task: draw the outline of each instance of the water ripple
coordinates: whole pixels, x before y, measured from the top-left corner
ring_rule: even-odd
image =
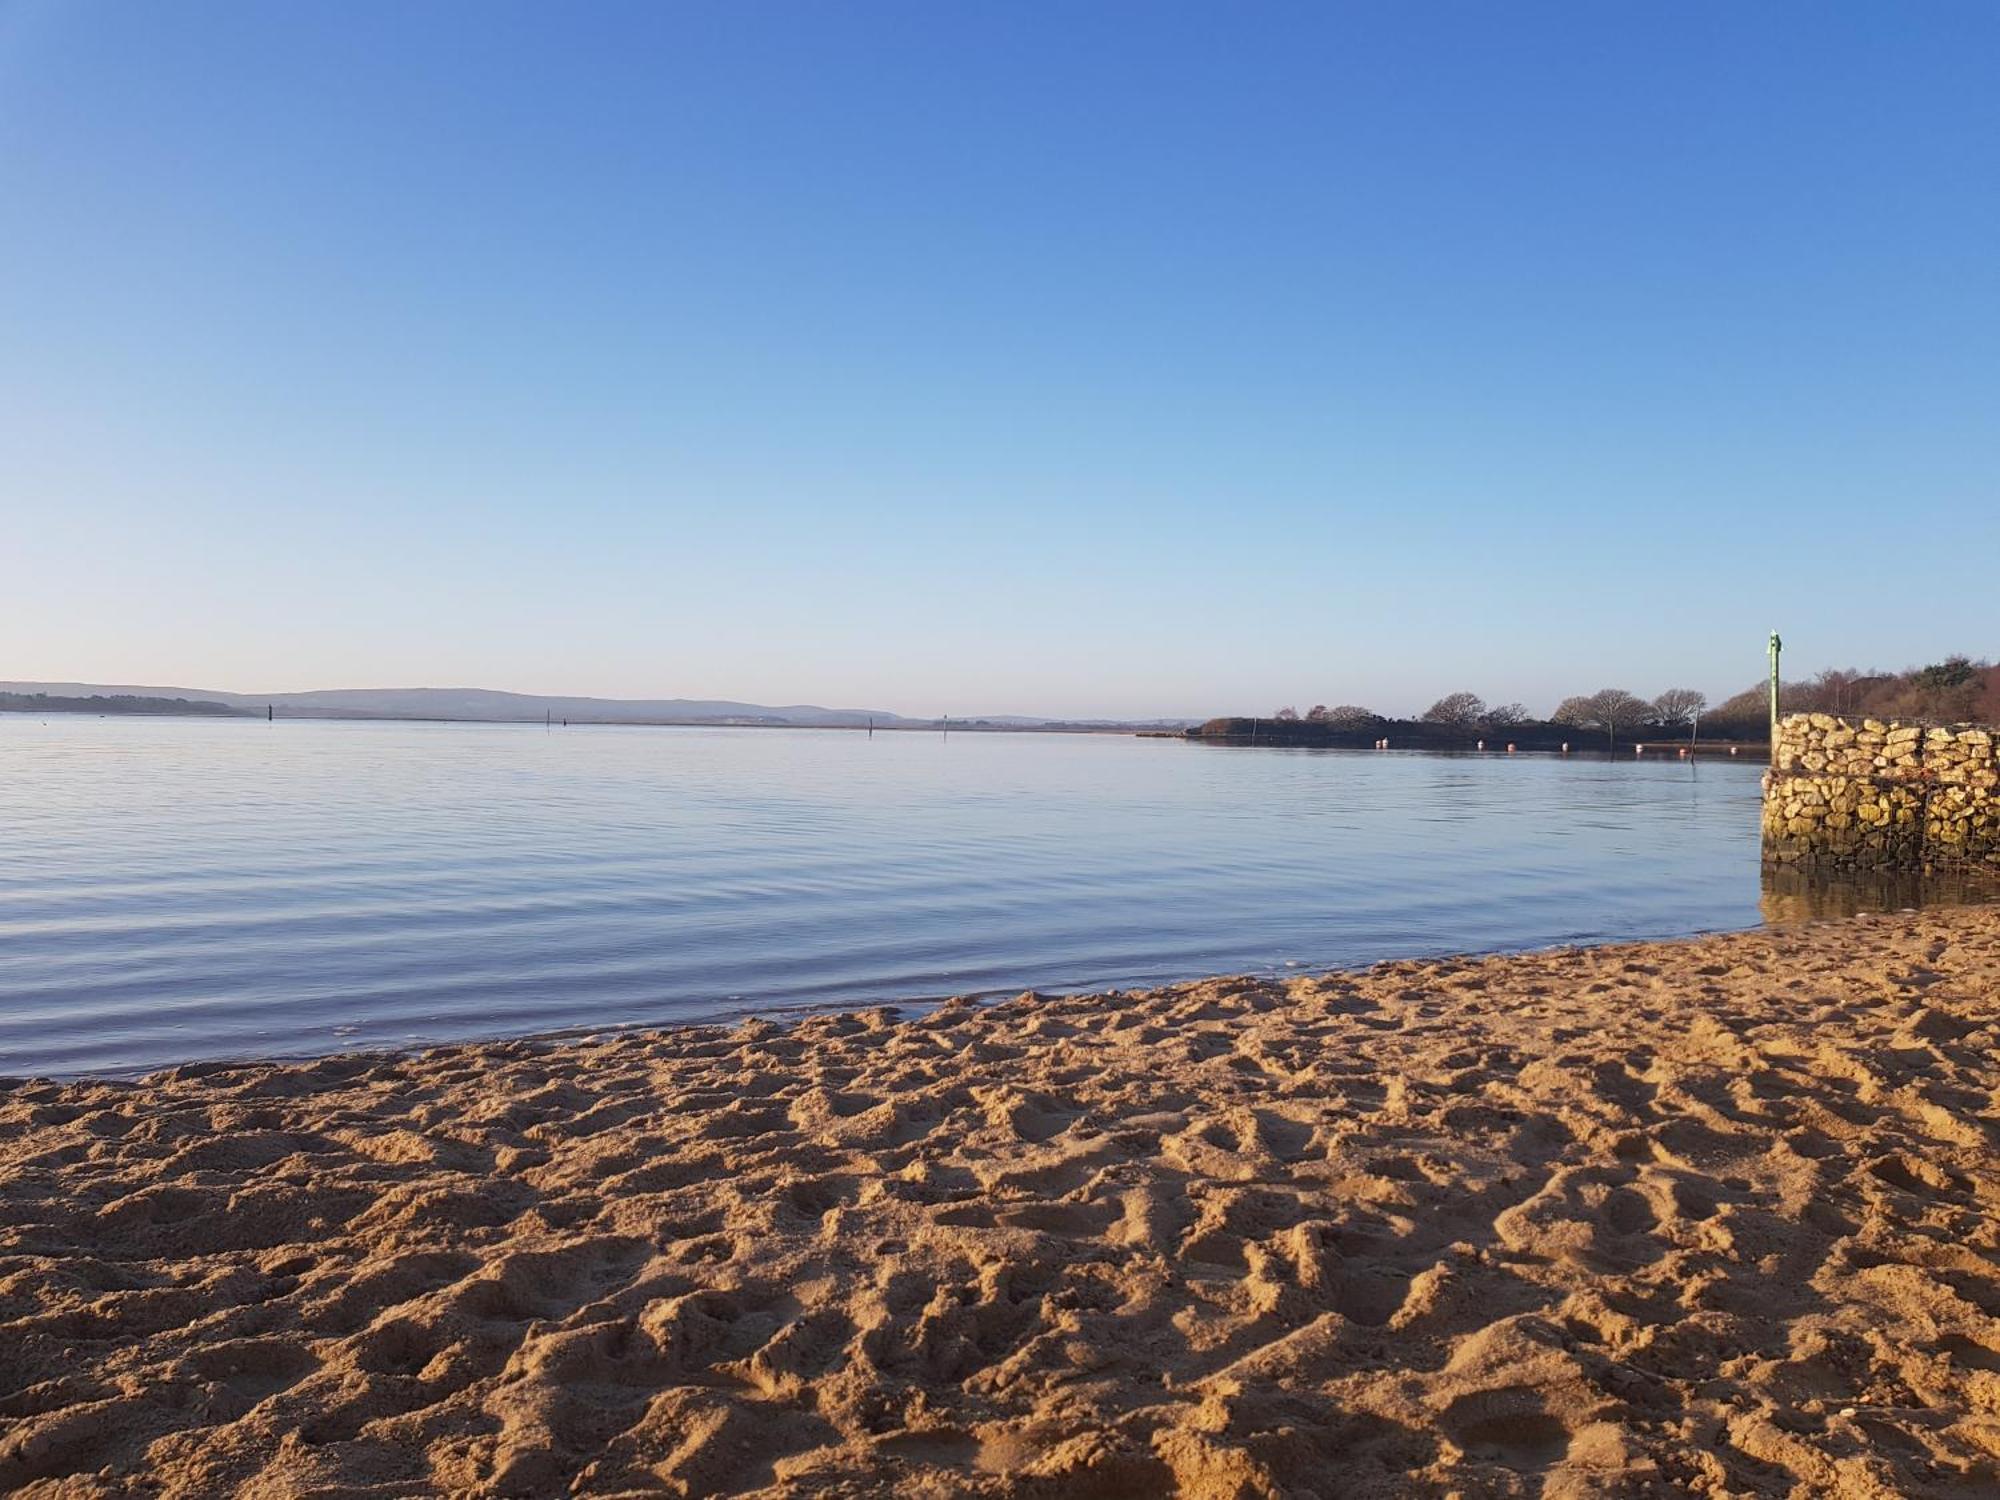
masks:
[[[1756,765],[1228,749],[1118,737],[932,735],[164,720],[0,718],[0,1073],[131,1070],[205,1056],[276,1055],[971,993],[1147,984],[1205,972],[1355,964],[1394,955],[1683,933],[1757,921]]]

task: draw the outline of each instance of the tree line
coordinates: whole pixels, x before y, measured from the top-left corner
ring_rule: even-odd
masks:
[[[1850,668],[1826,669],[1809,678],[1781,683],[1781,707],[1788,712],[1818,712],[1883,719],[1922,719],[1945,723],[2000,721],[2000,665],[1959,654],[1929,665],[1896,672]],[[1769,683],[1762,683],[1725,701],[1716,711],[1717,718],[1766,720]]]
[[[1713,738],[1762,740],[1769,728],[1769,685],[1765,680],[1712,707],[1702,691],[1676,686],[1649,698],[1618,687],[1564,698],[1546,719],[1537,719],[1517,701],[1490,706],[1476,693],[1461,690],[1441,697],[1414,721],[1396,720],[1359,705],[1314,705],[1302,715],[1294,706],[1281,707],[1270,717],[1278,723],[1315,723],[1342,732],[1376,731],[1413,722],[1472,736],[1500,737],[1513,730],[1562,728],[1605,737],[1607,744],[1654,737],[1694,737],[1704,728]],[[1831,668],[1807,680],[1781,683],[1781,710],[1959,722],[2000,719],[2000,667],[1957,654],[1937,663],[1896,673]]]
[[[1415,722],[1469,735],[1498,735],[1531,727],[1555,726],[1592,734],[1602,732],[1610,744],[1639,730],[1679,732],[1692,729],[1708,704],[1705,695],[1694,689],[1672,688],[1649,700],[1623,689],[1607,688],[1594,693],[1566,698],[1547,719],[1537,719],[1519,701],[1490,706],[1477,694],[1465,690],[1445,695],[1423,712]],[[1279,723],[1309,722],[1349,731],[1393,725],[1398,722],[1359,705],[1315,705],[1303,715],[1290,705],[1279,709],[1271,716]]]

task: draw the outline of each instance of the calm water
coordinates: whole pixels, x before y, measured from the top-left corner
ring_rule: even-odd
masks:
[[[1214,972],[1355,964],[1390,956],[1684,933],[1758,923],[1757,764],[1230,749],[1125,737],[817,732],[0,717],[0,1074],[125,1070],[213,1056],[276,1055],[1033,987],[1121,986]]]

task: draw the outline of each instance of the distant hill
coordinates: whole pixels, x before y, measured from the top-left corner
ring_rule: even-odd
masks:
[[[208,701],[208,712],[262,712],[268,704],[283,716],[470,720],[496,722],[540,722],[546,715],[576,723],[697,723],[826,726],[896,725],[916,722],[883,710],[826,708],[812,705],[770,706],[722,700],[657,699],[639,700],[534,695],[473,688],[341,689],[246,694],[176,687],[0,682],[0,693],[68,699],[115,698],[139,701]]]
[[[178,687],[68,683],[0,682],[0,694],[37,698],[45,712],[264,713],[268,704],[282,717],[423,719],[489,722],[541,722],[546,716],[576,724],[696,724],[825,727],[931,728],[942,725],[941,719],[908,717],[880,709],[823,707],[814,705],[769,706],[728,700],[626,699],[523,694],[476,688],[366,688],[247,694]],[[1186,728],[1192,720],[1061,720],[1016,715],[953,716],[951,728],[1106,730]],[[56,707],[57,700],[88,705]]]

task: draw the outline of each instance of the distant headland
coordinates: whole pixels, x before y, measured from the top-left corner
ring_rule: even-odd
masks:
[[[0,712],[139,715],[246,716],[251,711],[214,700],[118,693],[114,694],[64,695],[0,690]]]
[[[815,705],[770,706],[729,700],[629,699],[527,694],[476,688],[368,688],[249,694],[180,687],[36,682],[0,682],[0,710],[49,713],[250,715],[283,718],[356,719],[594,725],[793,727],[905,730],[1167,730],[1178,732],[1195,722],[1189,719],[1066,719],[1013,715],[912,717],[881,709],[823,707]]]

